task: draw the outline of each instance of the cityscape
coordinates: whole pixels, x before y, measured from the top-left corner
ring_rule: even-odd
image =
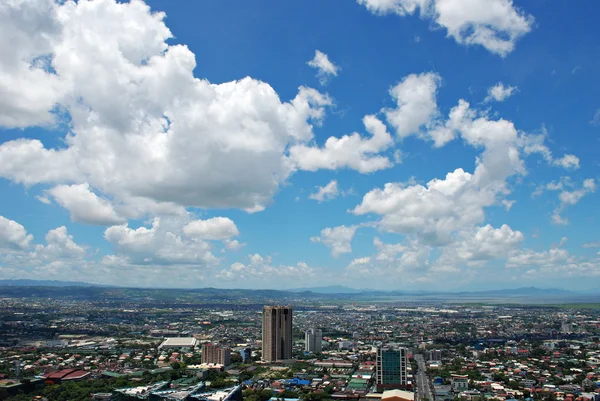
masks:
[[[600,401],[600,0],[0,0],[0,401]]]
[[[554,305],[525,304],[519,299],[508,296],[495,302],[451,301],[378,300],[347,300],[356,295],[303,292],[220,290],[161,290],[81,287],[0,286],[0,397],[7,400],[201,400],[205,401],[330,400],[450,401],[459,400],[598,400],[600,392],[600,308],[595,304],[566,303]]]

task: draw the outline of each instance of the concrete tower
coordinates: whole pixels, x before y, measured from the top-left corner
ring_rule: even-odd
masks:
[[[262,359],[266,362],[272,362],[283,361],[292,359],[292,310],[291,306],[263,306],[262,329]]]

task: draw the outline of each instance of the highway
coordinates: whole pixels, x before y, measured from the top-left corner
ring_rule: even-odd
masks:
[[[426,373],[426,369],[424,360],[423,355],[419,354],[415,354],[415,359],[418,365],[418,369],[416,374],[417,396],[415,401],[421,401],[427,399],[430,401],[436,401],[431,390],[431,385],[429,381],[428,377]]]

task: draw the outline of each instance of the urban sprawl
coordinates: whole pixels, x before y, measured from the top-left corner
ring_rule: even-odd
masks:
[[[123,400],[284,401],[364,400],[403,401],[504,400],[600,400],[600,309],[587,305],[540,305],[384,300],[353,302],[352,297],[312,296],[302,293],[273,296],[263,292],[248,296],[248,292],[221,297],[168,290],[130,291],[105,289],[101,297],[89,289],[36,289],[4,291],[0,300],[0,400]]]

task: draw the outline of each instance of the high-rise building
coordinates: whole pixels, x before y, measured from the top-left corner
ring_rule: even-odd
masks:
[[[428,361],[435,362],[441,362],[442,358],[442,354],[441,350],[436,349],[428,351]]]
[[[408,371],[407,348],[396,348],[398,349],[381,347],[377,349],[376,370],[376,387],[378,392],[391,389],[403,389],[407,387]]]
[[[212,364],[217,364],[221,365],[226,366],[230,365],[231,361],[230,356],[231,350],[227,347],[222,347],[217,344],[207,343],[202,344],[202,359],[203,363]]]
[[[262,361],[269,362],[283,361],[292,359],[292,310],[291,306],[264,306],[262,320]]]
[[[251,360],[252,352],[251,348],[245,348],[241,350],[240,351],[240,355],[242,359],[243,362],[246,362]]]
[[[319,329],[313,329],[306,330],[305,335],[305,352],[311,352],[317,354],[322,352],[322,331]]]

